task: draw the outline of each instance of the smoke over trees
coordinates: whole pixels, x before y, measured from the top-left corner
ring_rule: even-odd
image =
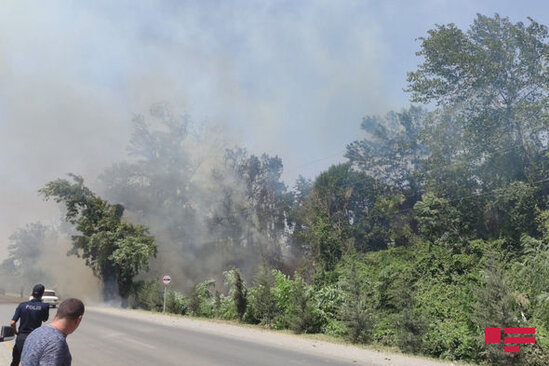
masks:
[[[127,150],[137,161],[119,163],[106,170],[101,177],[106,197],[115,202],[123,204],[129,216],[151,228],[159,247],[158,259],[153,266],[157,271],[168,271],[180,279],[183,288],[188,288],[205,277],[217,275],[231,266],[238,266],[249,276],[264,259],[273,266],[281,267],[284,263],[283,257],[288,233],[286,221],[294,198],[281,180],[282,161],[277,157],[249,155],[244,149],[214,146],[219,141],[214,134],[204,135],[196,132],[188,116],[175,116],[168,106],[159,104],[152,106],[150,116],[153,121],[147,121],[143,115],[134,118],[134,130]]]

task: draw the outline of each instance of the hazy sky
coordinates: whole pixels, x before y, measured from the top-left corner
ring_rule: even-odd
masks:
[[[477,13],[492,15],[496,12],[515,21],[531,16],[540,23],[549,24],[549,6],[546,1],[449,1],[443,0],[385,1],[205,1],[87,1],[39,1],[3,0],[0,10],[0,251],[16,227],[37,220],[57,219],[56,209],[42,202],[35,192],[46,182],[70,172],[83,175],[92,183],[102,169],[124,158],[133,114],[146,112],[153,102],[168,102],[177,109],[187,111],[194,120],[227,125],[235,142],[253,152],[280,155],[286,167],[285,180],[291,185],[299,173],[312,177],[330,164],[341,160],[346,144],[360,137],[359,125],[364,115],[382,113],[407,106],[407,96],[403,91],[407,71],[413,70],[419,61],[415,55],[419,45],[416,39],[435,25],[453,22],[466,29]]]

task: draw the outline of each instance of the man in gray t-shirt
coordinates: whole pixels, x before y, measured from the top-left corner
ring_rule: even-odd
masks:
[[[67,335],[73,333],[78,327],[82,319],[85,310],[84,305],[80,300],[72,298],[62,302],[54,319],[49,326],[43,326],[33,331],[26,339],[22,353],[21,366],[70,366],[72,359],[66,339]]]

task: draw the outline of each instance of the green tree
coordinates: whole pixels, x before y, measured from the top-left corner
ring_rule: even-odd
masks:
[[[305,281],[300,276],[296,276],[296,278],[291,282],[291,286],[289,290],[287,313],[289,327],[296,333],[317,333],[321,330],[323,325],[313,294],[313,289],[305,283]]]
[[[127,302],[133,283],[133,279],[140,271],[148,269],[149,259],[156,255],[156,247],[153,236],[148,235],[148,229],[141,225],[134,225],[123,219],[124,206],[111,204],[96,195],[84,185],[83,178],[71,174],[74,184],[64,179],[60,179],[47,183],[40,191],[46,200],[51,199],[64,204],[66,209],[65,219],[75,226],[79,234],[72,236],[72,248],[68,253],[83,258],[85,262],[102,281],[104,297],[107,302],[113,300],[117,291],[122,299],[122,305],[127,307]]]
[[[156,234],[155,240],[159,247],[158,260],[165,263],[182,253],[190,253],[179,260],[181,264],[168,269],[174,277],[188,278],[195,282],[199,282],[204,274],[204,266],[186,258],[195,258],[199,251],[198,244],[203,229],[200,218],[198,201],[203,197],[201,187],[197,186],[193,177],[203,160],[192,155],[192,148],[199,143],[190,131],[192,123],[188,115],[177,115],[167,104],[159,103],[151,106],[148,114],[134,116],[132,133],[127,149],[133,160],[115,164],[104,171],[99,178],[105,193],[104,199],[122,204],[129,216],[136,217]]]
[[[245,283],[238,269],[234,269],[225,273],[227,280],[231,287],[231,293],[237,315],[239,320],[242,320],[246,312],[248,305],[248,291]]]
[[[197,316],[203,315],[201,314],[202,306],[202,300],[199,293],[198,286],[199,285],[195,285],[192,289],[189,298],[189,309],[192,315]]]
[[[549,362],[549,274],[549,210],[537,210],[537,221],[540,234],[540,238],[535,238],[524,234],[521,239],[522,245],[524,249],[524,254],[521,261],[516,264],[515,281],[515,287],[520,289],[521,307],[524,317],[528,322],[529,326],[536,326],[536,345],[527,350],[525,357],[528,365],[543,365]]]
[[[350,163],[334,165],[318,176],[306,201],[298,212],[301,217],[303,229],[296,232],[297,240],[305,247],[303,251],[312,259],[313,265],[328,270],[333,269],[343,254],[355,250],[364,251],[371,248],[380,249],[384,246],[384,242],[378,248],[375,242],[367,240],[366,233],[367,223],[367,215],[374,205],[382,189],[374,179],[361,172],[354,171]]]
[[[213,179],[217,183],[212,197],[219,197],[221,192],[221,199],[212,204],[212,214],[209,220],[209,228],[216,242],[223,246],[230,246],[237,255],[232,264],[237,265],[245,273],[252,272],[248,268],[253,258],[259,258],[272,266],[279,267],[283,265],[281,244],[287,236],[286,224],[293,197],[281,179],[283,167],[281,159],[264,154],[259,157],[254,155],[249,155],[245,149],[226,149],[223,170],[214,170]],[[240,251],[245,247],[244,254]]]
[[[516,180],[528,180],[533,181],[546,177],[547,159],[544,153],[545,134],[549,127],[549,48],[547,27],[529,19],[529,24],[511,22],[508,18],[483,16],[479,14],[467,32],[462,31],[453,24],[440,25],[429,31],[427,37],[421,38],[421,48],[417,54],[424,60],[417,71],[408,73],[409,90],[414,102],[435,103],[439,108],[430,119],[432,131],[444,131],[456,137],[440,149],[429,145],[430,152],[438,151],[453,155],[451,164],[439,165],[443,172],[463,163],[464,173],[475,179],[483,189],[495,189]],[[436,144],[445,144],[444,139],[437,139]],[[440,184],[446,184],[450,179],[445,179]],[[438,171],[438,178],[445,177]]]
[[[490,327],[501,328],[519,326],[518,311],[516,302],[512,295],[512,291],[509,280],[500,258],[494,255],[488,254],[485,264],[483,280],[477,292],[477,297],[473,315],[479,330],[479,335],[486,328]],[[517,364],[521,358],[520,354],[514,354],[504,353],[503,348],[499,345],[489,345],[483,345],[483,357],[492,365],[500,365]],[[479,338],[479,342],[483,344],[483,339]]]
[[[363,343],[367,341],[372,328],[372,320],[367,301],[367,293],[368,281],[358,267],[358,260],[352,257],[345,269],[342,282],[342,286],[345,292],[345,300],[342,307],[341,313],[348,330],[348,334],[350,341],[354,343],[361,342]]]
[[[417,222],[418,230],[422,237],[431,243],[447,245],[450,247],[458,249],[465,243],[468,228],[463,222],[459,211],[449,203],[446,199],[440,198],[431,193],[426,193],[421,200],[414,205],[415,218]]]
[[[275,284],[275,277],[267,267],[263,266],[256,278],[255,291],[252,303],[252,306],[260,322],[265,325],[271,326],[277,316],[278,310],[275,296],[273,292],[273,288]]]
[[[361,127],[366,133],[366,137],[348,145],[346,156],[355,167],[378,180],[407,192],[413,202],[418,199],[423,171],[423,162],[428,153],[427,148],[421,137],[427,112],[419,107],[413,106],[398,113],[390,112],[384,117],[374,116],[365,117],[362,122]]]

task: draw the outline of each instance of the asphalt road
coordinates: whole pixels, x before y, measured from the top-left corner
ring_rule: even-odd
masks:
[[[73,358],[73,365],[93,366],[102,365],[171,365],[236,366],[251,365],[264,366],[297,365],[357,365],[351,361],[347,362],[307,353],[293,351],[280,347],[201,332],[196,330],[183,329],[136,319],[131,319],[88,309],[79,329],[67,338]],[[2,324],[8,324],[16,305],[12,304],[0,304],[0,319]],[[6,344],[0,344],[3,353],[6,354]],[[55,309],[50,309],[50,319],[55,315]]]

